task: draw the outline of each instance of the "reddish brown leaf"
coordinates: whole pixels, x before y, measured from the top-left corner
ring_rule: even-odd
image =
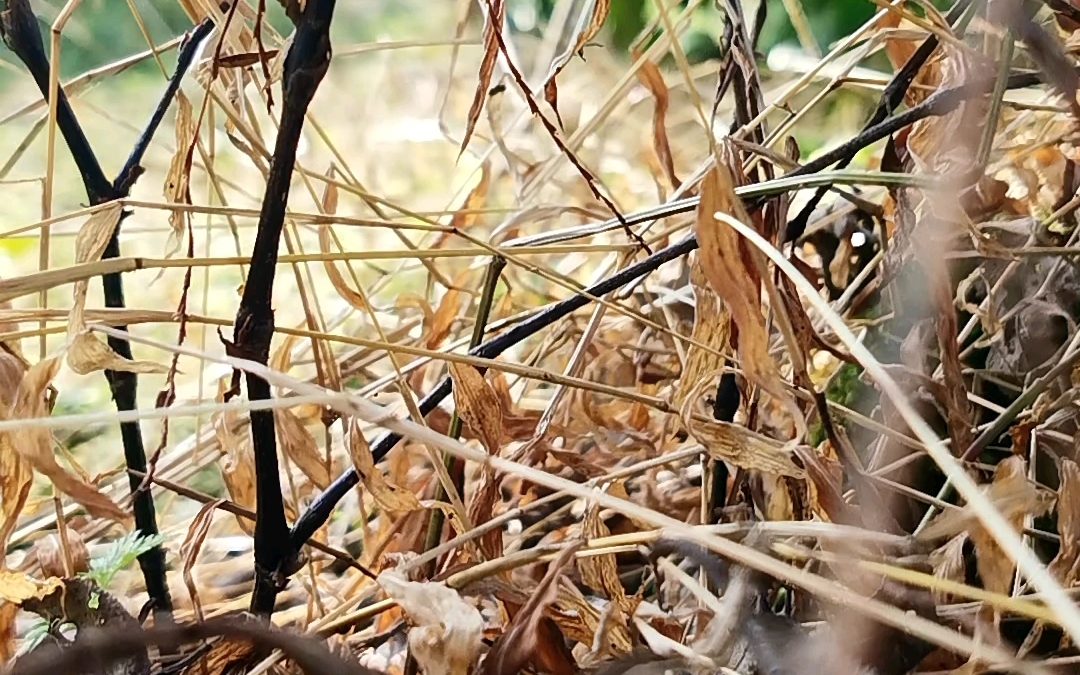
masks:
[[[672,188],[676,189],[681,183],[675,172],[674,163],[666,130],[666,115],[669,105],[669,93],[668,88],[658,67],[653,61],[647,59],[642,62],[641,68],[636,72],[639,82],[649,90],[654,100],[653,129],[653,146],[658,160],[663,167]],[[632,54],[635,61],[640,60],[641,55],[636,49]]]
[[[499,42],[496,34],[502,30],[505,14],[505,0],[491,0],[485,4],[489,11],[486,17],[483,33],[483,56],[479,71],[479,79],[476,91],[468,113],[466,129],[459,152],[463,152],[470,141],[488,93],[492,76],[499,51]]]
[[[549,629],[541,633],[540,627],[546,608],[556,600],[558,587],[557,580],[562,570],[569,562],[580,545],[580,543],[565,548],[549,566],[545,575],[526,603],[513,618],[501,637],[494,644],[481,665],[481,675],[516,675],[528,664],[535,661],[540,654],[553,652],[552,645],[540,646],[541,637],[548,639],[555,637]],[[562,640],[561,633],[556,636]],[[564,672],[560,666],[559,673]]]

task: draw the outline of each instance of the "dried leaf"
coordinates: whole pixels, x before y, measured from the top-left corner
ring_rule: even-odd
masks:
[[[171,204],[190,204],[190,179],[192,164],[192,147],[195,141],[197,129],[191,104],[182,91],[177,91],[176,96],[177,111],[174,130],[176,149],[165,178],[163,190],[165,201]],[[165,249],[165,257],[170,258],[180,250],[184,236],[187,214],[183,209],[173,209],[169,217],[170,234]]]
[[[736,424],[718,421],[707,421],[696,418],[684,419],[689,434],[702,445],[711,457],[729,462],[744,469],[762,471],[767,473],[797,478],[806,478],[805,472],[795,464],[784,445],[780,442]]]
[[[678,388],[674,400],[676,405],[681,407],[687,397],[697,386],[700,381],[720,369],[724,364],[723,353],[727,347],[730,335],[730,314],[721,299],[710,286],[704,275],[699,257],[695,256],[691,262],[690,279],[694,291],[695,305],[694,324],[691,336],[694,342],[687,349],[686,363],[677,384]],[[698,345],[706,345],[717,351],[711,351]]]
[[[460,291],[456,288],[449,288],[442,297],[432,316],[431,323],[426,341],[426,346],[429,350],[438,348],[449,334],[460,309],[462,300]]]
[[[295,413],[286,409],[276,409],[274,413],[274,423],[279,443],[283,452],[294,462],[313,484],[321,490],[326,488],[331,482],[330,470],[326,458],[320,454],[314,437]]]
[[[585,585],[602,594],[619,606],[626,616],[633,616],[637,603],[627,596],[619,577],[615,554],[606,554],[598,556],[589,556],[582,559],[579,564],[579,569]],[[583,536],[588,540],[610,536],[611,532],[600,516],[600,504],[593,504],[586,511],[582,521]]]
[[[406,513],[420,508],[419,500],[413,492],[388,484],[384,479],[382,473],[375,464],[371,451],[366,439],[363,435],[356,420],[352,420],[350,424],[349,437],[349,449],[353,464],[363,484],[381,508],[391,513]]]
[[[75,530],[65,528],[68,553],[71,559],[71,568],[68,569],[63,543],[58,534],[49,534],[36,541],[31,551],[39,566],[42,574],[45,578],[54,577],[62,578],[89,571],[89,554],[82,536]]]
[[[411,653],[426,675],[468,675],[480,652],[484,626],[480,612],[453,590],[439,582],[414,582],[408,580],[394,568],[379,574],[377,582],[408,616],[413,626],[409,631],[408,640]]]
[[[223,453],[223,459],[219,464],[223,482],[232,501],[252,511],[255,511],[255,473],[253,451],[249,435],[245,429],[243,437],[235,433],[239,425],[238,414],[233,412],[222,412],[213,414],[212,419],[215,435]],[[226,377],[218,380],[218,390],[215,401],[221,403],[228,388],[228,382]],[[237,523],[242,531],[249,535],[253,533],[251,521],[236,515]]]
[[[669,91],[657,64],[646,58],[636,73],[639,82],[648,89],[654,100],[653,125],[653,147],[658,160],[664,169],[673,190],[677,188],[682,184],[675,172],[674,163],[666,130],[666,115],[669,105]],[[636,50],[631,54],[635,62],[641,60],[641,53]]]
[[[196,583],[191,573],[213,521],[217,509],[225,500],[219,499],[207,503],[203,506],[192,520],[180,549],[180,554],[182,562],[182,576],[192,602],[193,610],[198,621],[202,621],[202,606]]]
[[[1038,490],[1026,477],[1027,464],[1023,457],[1011,456],[998,464],[992,482],[987,491],[991,500],[1014,529],[1019,532],[1022,528],[1025,515],[1039,516],[1046,512],[1051,504],[1040,495]],[[1015,571],[1015,562],[1001,548],[993,537],[982,526],[973,526],[970,535],[975,547],[977,567],[984,588],[992,592],[1010,595]]]
[[[501,31],[505,18],[505,0],[490,0],[480,6],[487,9],[483,34],[483,55],[479,70],[479,81],[468,113],[465,133],[460,148],[459,154],[464,152],[471,138],[483,107],[483,103],[488,95],[491,79],[499,52],[497,31]]]
[[[120,202],[112,202],[90,216],[80,229],[75,239],[75,263],[80,264],[95,261],[100,259],[119,222],[122,212]],[[73,336],[85,329],[84,312],[89,280],[75,281],[73,288],[73,304],[68,321],[68,335]]]
[[[10,603],[5,603],[0,606],[0,662],[6,663],[10,659],[15,656],[16,650],[16,629],[17,631],[16,619],[20,608],[16,604]]]
[[[559,118],[558,107],[556,78],[566,66],[575,54],[580,54],[585,45],[597,34],[608,16],[610,8],[610,0],[587,0],[578,21],[575,37],[564,52],[555,57],[549,69],[548,75],[543,86],[545,99]]]
[[[499,476],[491,467],[485,466],[481,469],[481,476],[478,485],[473,491],[467,514],[473,526],[479,526],[490,520],[495,514],[494,508],[500,498],[500,481]],[[503,533],[502,528],[495,528],[485,533],[480,539],[479,544],[486,559],[494,560],[503,556]]]
[[[489,454],[497,455],[500,449],[503,432],[502,425],[502,410],[497,393],[474,366],[455,362],[448,365],[453,384],[453,395],[456,411],[463,421],[480,439]]]
[[[783,384],[776,364],[768,352],[768,334],[761,308],[760,290],[755,280],[759,278],[757,271],[746,264],[751,254],[743,251],[744,244],[734,230],[716,219],[713,214],[723,212],[743,223],[752,222],[741,201],[734,191],[735,185],[732,173],[724,163],[718,160],[704,178],[696,218],[696,231],[700,247],[700,260],[703,272],[715,292],[724,300],[734,319],[738,330],[738,345],[741,364],[746,377],[779,400],[786,401],[790,398]]]
[[[30,599],[41,600],[63,586],[59,578],[50,578],[44,581],[40,581],[20,572],[9,570],[0,570],[0,600],[18,605]]]
[[[36,470],[50,479],[55,489],[66,494],[85,508],[90,515],[126,524],[129,519],[128,514],[94,486],[70,473],[58,464],[53,453],[53,440],[48,428],[27,425],[11,432],[0,432],[0,436],[6,440],[0,446],[7,444]],[[12,419],[30,419],[48,416],[44,393],[59,369],[59,358],[53,357],[33,365],[23,377],[10,413]]]
[[[1080,576],[1080,500],[1080,467],[1074,460],[1063,458],[1060,464],[1060,486],[1058,491],[1057,524],[1061,542],[1061,546],[1058,553],[1048,566],[1049,571],[1067,588],[1074,586]]]
[[[482,665],[481,675],[516,675],[528,664],[535,659],[539,647],[540,627],[546,608],[556,600],[558,588],[557,580],[563,568],[570,562],[581,543],[579,543],[563,549],[558,556],[549,566],[545,575],[526,603],[520,609],[486,656]]]
[[[492,173],[490,160],[485,160],[481,166],[481,176],[479,182],[469,192],[460,208],[453,214],[450,225],[453,230],[458,232],[466,230],[475,223],[478,217],[476,211],[482,208],[486,200],[491,183]],[[453,234],[450,230],[440,233],[434,247],[441,248]]]
[[[350,286],[345,280],[334,261],[327,259],[323,259],[323,267],[335,290],[351,307],[366,312],[367,306],[364,297]],[[331,243],[330,226],[322,225],[318,231],[320,253],[327,254],[331,253]]]
[[[102,340],[88,330],[84,330],[75,335],[67,350],[66,361],[69,367],[76,373],[82,375],[103,370],[120,371],[147,374],[164,374],[169,372],[168,366],[150,361],[128,359],[121,356]]]
[[[968,538],[966,533],[961,533],[951,539],[945,544],[931,553],[929,559],[935,577],[941,579],[963,583],[966,577],[966,561],[963,553],[964,545]],[[936,590],[934,594],[935,602],[942,604],[952,601],[948,594]]]

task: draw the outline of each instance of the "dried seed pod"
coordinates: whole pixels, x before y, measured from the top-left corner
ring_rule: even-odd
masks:
[[[70,575],[65,567],[64,554],[60,537],[56,534],[49,534],[35,543],[33,550],[38,562],[45,577],[57,577],[62,578],[88,571],[89,567],[89,554],[82,538],[75,530],[68,530],[66,535],[71,561]]]

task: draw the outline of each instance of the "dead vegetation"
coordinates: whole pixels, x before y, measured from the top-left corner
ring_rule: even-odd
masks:
[[[284,3],[293,34],[281,37],[265,21],[266,3],[182,1],[194,28],[170,44],[176,65],[131,153],[88,131],[84,83],[123,71],[124,63],[59,87],[56,44],[43,41],[32,0],[5,0],[0,20],[5,44],[33,77],[39,97],[0,124],[39,115],[0,174],[0,189],[40,184],[44,208],[37,223],[4,218],[0,240],[33,234],[37,256],[0,280],[0,442],[0,651],[14,673],[371,673],[466,675],[695,672],[753,674],[1075,672],[1080,634],[1080,470],[1076,444],[1080,290],[1077,274],[1077,12],[1068,2],[960,1],[945,15],[922,3],[895,1],[821,58],[765,68],[755,45],[762,12],[725,1],[721,60],[691,65],[677,39],[701,2],[658,4],[658,18],[625,56],[600,50],[610,3],[561,1],[540,39],[506,29],[506,0],[466,0],[431,12],[440,38],[338,45],[334,25],[355,8],[325,0]],[[839,99],[859,108],[861,128],[831,128],[825,149],[808,154],[795,138],[805,126],[835,124],[823,108]],[[347,57],[371,53],[392,62],[399,50],[431,50],[379,84],[359,80]],[[107,382],[115,406],[67,415],[60,407],[90,382]],[[9,178],[40,145],[45,172]],[[52,212],[76,185],[83,208]],[[56,37],[79,8],[74,1],[51,24]],[[431,100],[395,128],[417,95],[413,86]],[[128,157],[113,179],[105,173],[116,157]]]

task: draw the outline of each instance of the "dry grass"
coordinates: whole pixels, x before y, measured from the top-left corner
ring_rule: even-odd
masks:
[[[826,622],[818,637],[856,661],[796,656],[820,669],[850,667],[862,657],[843,627],[874,618],[878,639],[910,654],[929,642],[920,670],[975,673],[1013,659],[1025,637],[1043,630],[1064,645],[1025,645],[1017,673],[1074,659],[1080,616],[1064,589],[1076,584],[1078,501],[1072,406],[1078,345],[1074,273],[1063,254],[1074,241],[1073,119],[1049,86],[995,92],[986,103],[920,123],[900,143],[918,162],[883,172],[880,143],[857,157],[862,170],[829,174],[877,208],[888,246],[866,266],[872,297],[841,255],[830,268],[821,234],[797,245],[798,268],[779,252],[757,213],[742,216],[732,180],[711,172],[716,142],[707,131],[719,63],[689,64],[671,36],[686,29],[685,14],[671,9],[634,62],[591,45],[559,75],[560,150],[500,63],[468,149],[458,156],[484,53],[475,21],[453,37],[466,3],[434,3],[382,43],[334,42],[334,59],[304,128],[274,294],[277,328],[267,379],[275,386],[286,510],[291,521],[386,428],[409,438],[380,464],[385,484],[370,479],[344,499],[317,540],[373,569],[419,570],[439,558],[451,595],[383,578],[392,601],[368,577],[316,550],[280,597],[275,623],[334,636],[377,669],[404,670],[404,631],[372,651],[371,636],[424,621],[425,603],[443,602],[453,624],[479,607],[492,635],[508,634],[496,653],[546,672],[591,667],[629,652],[632,638],[684,668],[744,668],[731,644],[786,651],[775,635],[754,643],[746,620],[724,629],[719,618],[741,610],[738,593],[765,593],[800,621]],[[175,404],[155,410],[165,374],[140,374],[139,408],[148,449],[162,445],[154,489],[178,619],[246,608],[252,584],[251,523],[234,513],[255,508],[246,401],[220,402],[233,366],[217,333],[229,335],[255,233],[281,93],[268,116],[261,67],[249,68],[241,97],[221,85],[207,98],[205,60],[184,81],[182,92],[202,119],[190,181],[192,203],[178,211],[163,191],[177,147],[170,118],[148,154],[123,227],[121,260],[78,262],[75,235],[88,218],[80,177],[59,134],[50,160],[48,108],[27,76],[0,97],[0,156],[16,158],[0,181],[2,274],[0,334],[33,364],[67,350],[73,282],[90,280],[85,316],[98,336],[129,323],[135,359],[177,367]],[[765,111],[739,137],[764,120],[777,176],[786,133],[828,149],[855,135],[889,76],[861,64],[882,47],[894,61],[931,29],[946,45],[916,79],[907,105],[979,73],[952,32],[904,11],[907,33],[871,23],[820,58],[764,72]],[[466,355],[492,253],[508,260],[487,324],[496,332],[643,257],[621,226],[573,238],[574,228],[611,218],[605,198],[628,216],[691,194],[706,206],[633,226],[655,251],[694,229],[711,243],[692,259],[665,265],[632,292],[610,295],[489,361]],[[59,440],[61,471],[82,476],[125,509],[130,503],[115,412],[102,373],[77,374],[65,364],[52,381],[59,395],[51,415],[5,414],[0,439],[46,428]],[[165,83],[103,69],[86,88],[68,88],[76,112],[108,174],[120,166]],[[5,567],[40,578],[39,543],[64,513],[64,549],[83,539],[93,559],[129,526],[90,516],[41,474],[10,535]],[[672,539],[693,543],[778,581],[768,588],[738,576],[720,597],[665,559],[658,618],[646,619],[621,584],[652,573],[640,553]],[[538,97],[552,57],[574,38],[574,16],[539,37],[505,35],[509,52]],[[726,358],[738,363],[743,406],[733,420],[712,420],[708,405]],[[452,371],[456,398],[422,424],[408,419],[409,407]],[[466,461],[465,492],[435,504],[441,453]],[[105,312],[97,275],[110,264],[125,270],[126,311]],[[707,510],[713,465],[725,459],[732,473],[722,525]],[[135,615],[147,596],[134,565],[108,588]],[[987,159],[983,192],[960,205],[956,197],[975,158]],[[826,394],[839,432],[826,439],[807,384]],[[169,249],[171,214],[193,235],[195,259]],[[673,184],[653,122],[657,97],[669,97],[663,129],[678,185]],[[1003,34],[976,21],[965,50],[997,49]],[[425,551],[427,517],[436,510],[450,516],[440,546]],[[528,649],[554,642],[575,644],[571,661],[540,660]],[[454,408],[467,422],[463,442],[446,435]],[[994,110],[997,134],[965,134]],[[730,96],[717,108],[718,131],[735,119]],[[187,295],[187,335],[177,346],[178,308]],[[565,152],[595,174],[599,200]],[[842,279],[836,297],[826,297],[821,276]],[[1044,61],[1018,47],[1014,68]],[[280,657],[248,663],[250,673],[266,672]],[[810,227],[820,232],[836,216],[818,212]],[[528,565],[556,559],[543,581]],[[474,657],[479,635],[472,645],[439,644]],[[183,485],[216,500],[216,515]],[[861,386],[836,352],[859,364]],[[694,620],[696,611],[715,616],[707,629]],[[336,25],[358,18],[342,6]],[[848,230],[835,243],[857,246]]]

